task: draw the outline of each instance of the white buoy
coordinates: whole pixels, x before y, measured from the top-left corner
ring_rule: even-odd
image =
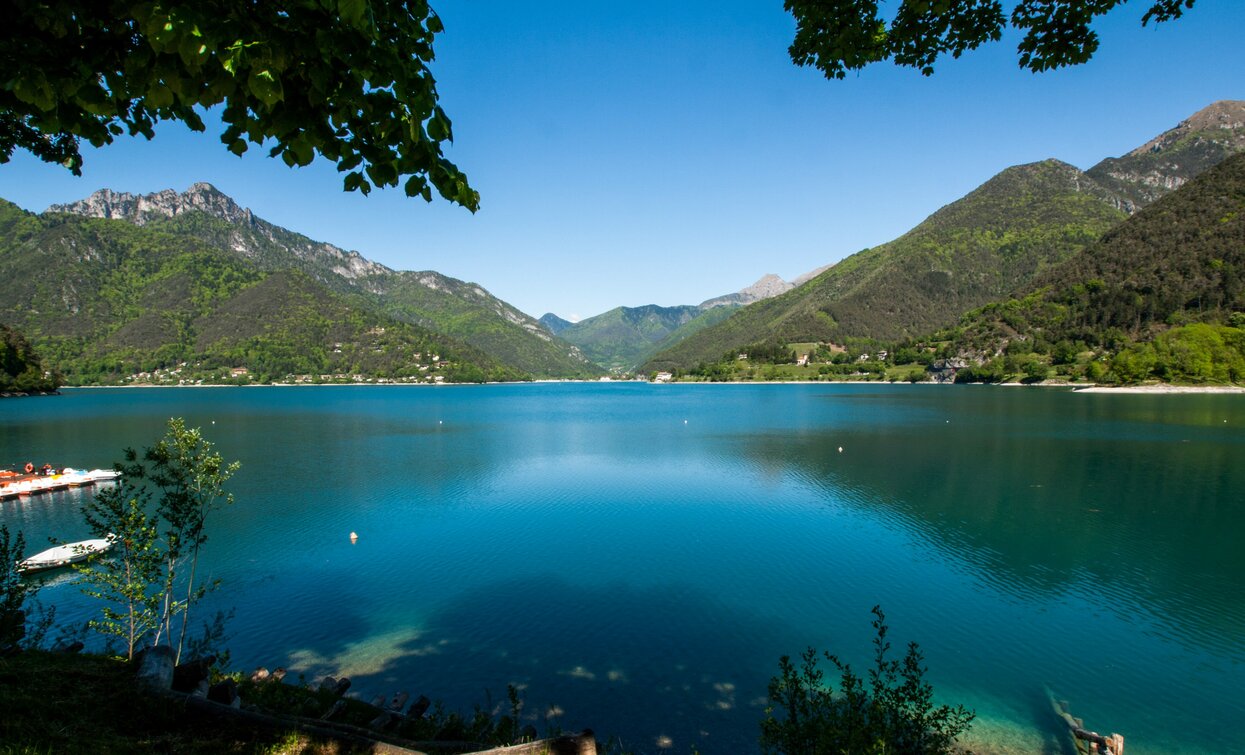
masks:
[[[839,446],[838,448],[838,452],[841,453],[843,452],[843,447]]]
[[[685,425],[688,424],[688,420],[685,419],[683,422]]]
[[[353,544],[357,542],[358,538],[358,536],[356,532],[352,531],[350,534],[350,540]]]

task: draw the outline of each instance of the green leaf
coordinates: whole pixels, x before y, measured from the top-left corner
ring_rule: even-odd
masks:
[[[413,197],[421,194],[427,190],[426,180],[423,176],[417,175],[413,175],[405,182],[404,191],[408,197]]]
[[[149,107],[156,108],[166,108],[172,105],[174,100],[173,92],[168,87],[161,83],[151,88],[147,93],[145,98],[145,102]]]
[[[359,29],[366,29],[365,17],[367,12],[367,0],[340,0],[338,4],[339,13],[342,19],[349,24]]]
[[[251,92],[253,94],[268,106],[272,106],[283,99],[283,89],[280,80],[269,70],[256,70],[251,73],[248,79],[248,85]]]
[[[429,137],[434,141],[452,141],[451,123],[439,107],[434,109],[434,114],[428,123],[427,130]]]
[[[287,154],[292,154],[295,164],[300,167],[305,166],[311,163],[314,157],[314,152],[311,145],[304,135],[300,135],[289,143],[287,147]]]

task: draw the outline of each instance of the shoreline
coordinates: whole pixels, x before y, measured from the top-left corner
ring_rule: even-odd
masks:
[[[336,383],[261,383],[242,385],[224,384],[170,385],[149,384],[62,386],[62,389],[77,390],[118,389],[161,389],[260,388],[281,387],[290,388],[361,387],[391,388],[396,387],[417,387],[424,388],[501,385],[567,384],[571,383],[602,384],[606,380],[544,379],[529,381],[503,381],[483,383],[382,383],[360,382]],[[1205,395],[1209,394],[1230,395],[1245,394],[1245,386],[1227,385],[1200,385],[1154,384],[1127,386],[1112,386],[1093,384],[1055,383],[1026,384],[1012,382],[995,384],[1000,387],[1062,389],[1075,393],[1151,395],[1172,395],[1176,394]],[[632,380],[607,381],[620,384],[679,385],[858,385],[867,386],[888,385],[941,386],[954,384],[925,381],[917,383],[879,381],[829,380],[807,381],[684,381],[664,383]],[[961,384],[963,385],[991,385],[991,384]]]
[[[1080,388],[1073,388],[1073,392],[1079,393],[1116,394],[1245,394],[1245,386],[1207,386],[1164,384],[1150,384],[1146,385],[1112,387],[1092,385]]]

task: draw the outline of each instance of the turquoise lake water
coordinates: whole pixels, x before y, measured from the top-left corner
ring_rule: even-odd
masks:
[[[170,416],[183,416],[244,467],[230,486],[239,502],[213,515],[202,569],[223,582],[212,607],[235,608],[230,645],[235,669],[283,665],[307,675],[348,675],[362,698],[408,689],[463,711],[504,700],[507,682],[519,685],[538,730],[592,728],[639,752],[755,753],[765,689],[779,658],[813,644],[865,667],[869,658],[871,606],[883,605],[896,647],[919,641],[940,701],[966,704],[979,714],[970,742],[984,752],[1064,752],[1043,685],[1054,688],[1091,729],[1124,733],[1130,755],[1245,751],[1245,395],[1109,395],[980,386],[539,384],[503,386],[68,390],[60,397],[0,401],[0,465],[110,466],[124,447],[151,445]],[[87,492],[73,491],[0,503],[0,523],[23,530],[35,551],[50,537],[72,540],[88,536],[77,511]],[[39,594],[67,620],[85,620],[90,605],[61,574]]]

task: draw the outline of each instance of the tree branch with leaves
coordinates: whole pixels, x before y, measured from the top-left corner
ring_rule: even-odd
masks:
[[[848,71],[859,70],[872,63],[893,60],[897,65],[919,69],[924,75],[932,75],[935,62],[945,54],[955,58],[986,43],[1000,40],[1008,24],[1025,33],[1018,46],[1019,65],[1033,73],[1087,62],[1099,48],[1099,35],[1090,27],[1097,18],[1123,4],[1126,0],[1018,0],[1008,15],[1001,0],[902,0],[889,23],[879,15],[879,0],[786,0],[784,6],[797,20],[797,31],[789,52],[796,65],[817,67],[828,79],[843,79]],[[1153,0],[1141,21],[1144,25],[1177,19],[1194,6],[1195,0]]]
[[[17,3],[8,9],[0,36],[0,162],[8,162],[16,148],[26,150],[45,161],[60,163],[79,176],[82,164],[81,139],[99,148],[125,133],[153,138],[158,121],[181,121],[195,131],[205,131],[202,110],[220,105],[225,129],[220,138],[229,151],[241,155],[252,145],[269,146],[269,154],[292,166],[307,166],[318,155],[336,163],[346,190],[368,193],[373,186],[402,186],[407,195],[432,200],[432,191],[475,212],[480,200],[463,173],[443,155],[443,145],[453,141],[451,122],[440,106],[432,70],[434,36],[444,30],[440,18],[424,0],[289,0],[277,4],[235,0],[54,0],[40,3]]]

